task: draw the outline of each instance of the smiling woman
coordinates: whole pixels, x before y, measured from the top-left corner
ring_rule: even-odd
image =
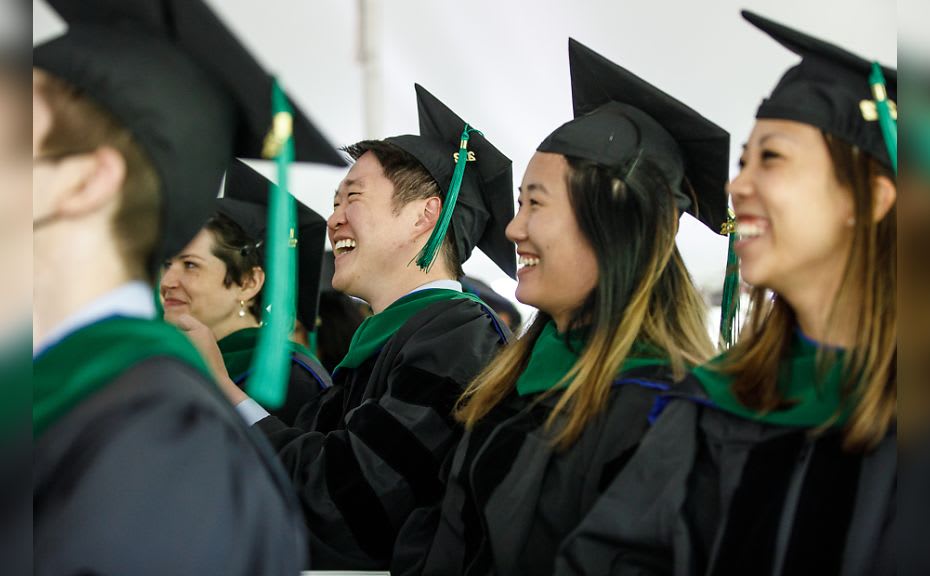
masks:
[[[598,261],[589,239],[582,231],[573,207],[573,202],[583,202],[585,190],[573,189],[574,194],[569,193],[569,163],[564,155],[537,151],[529,163],[520,192],[520,209],[507,228],[508,237],[516,243],[519,260],[517,299],[521,302],[544,311],[553,318],[562,333],[570,328],[572,316],[596,286],[598,275]]]
[[[828,143],[821,131],[809,125],[785,120],[760,120],[753,131],[740,162],[740,173],[728,186],[736,214],[738,239],[736,249],[741,259],[741,269],[744,279],[752,285],[768,288],[782,294],[804,290],[817,292],[829,300],[809,302],[814,309],[828,310],[831,299],[830,290],[820,290],[821,286],[837,287],[850,250],[855,221],[853,200],[847,188],[839,182],[840,169],[834,170]]]
[[[789,350],[793,328],[821,344],[850,351],[847,389],[860,387],[860,379],[873,380],[874,390],[885,389],[894,352],[895,314],[895,248],[896,222],[894,178],[890,168],[851,145],[812,126],[788,120],[758,120],[747,147],[741,171],[729,186],[738,220],[737,231],[742,238],[738,244],[744,278],[754,286],[748,336],[721,371],[734,377],[734,391],[745,405],[761,411],[777,410],[784,402],[775,377],[782,355],[760,354],[761,350]],[[846,443],[863,447],[880,443],[894,414],[894,396],[876,392],[869,403],[859,404],[860,416],[851,421]],[[772,302],[769,290],[779,296]]]
[[[217,210],[191,242],[176,256],[165,262],[160,288],[166,321],[177,323],[184,314],[191,315],[209,328],[218,342],[227,371],[235,384],[244,389],[247,382],[265,311],[261,293],[265,283],[264,250],[268,190],[270,182],[243,163],[237,161],[228,169],[225,196],[217,201]],[[312,328],[315,324],[323,238],[323,218],[301,204],[298,213],[299,296],[297,306],[297,319],[305,326]],[[305,404],[315,405],[320,392],[330,385],[329,375],[310,350],[293,341],[287,341],[292,368],[285,403],[272,411],[283,421],[291,425]],[[312,409],[305,412],[309,419]]]
[[[704,306],[674,243],[681,211],[690,211],[710,227],[726,218],[724,193],[729,139],[726,132],[662,91],[571,39],[569,48],[576,119],[563,124],[540,144],[525,171],[519,197],[520,210],[506,228],[507,237],[516,243],[519,260],[517,299],[541,310],[524,336],[506,349],[477,377],[459,400],[454,414],[467,430],[454,455],[437,527],[420,531],[435,536],[421,570],[427,574],[552,574],[560,541],[583,519],[602,491],[634,452],[661,405],[661,393],[671,391],[688,368],[709,358],[714,350],[704,327]]]
[[[166,320],[174,321],[183,314],[190,314],[208,326],[219,341],[237,330],[259,327],[260,293],[264,283],[264,273],[255,257],[253,265],[246,268],[239,266],[247,257],[230,250],[231,246],[254,246],[255,241],[244,242],[245,232],[223,214],[213,217],[179,255],[166,261],[161,280],[161,292]]]

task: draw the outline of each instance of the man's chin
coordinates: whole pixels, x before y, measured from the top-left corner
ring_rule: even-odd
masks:
[[[337,269],[334,274],[331,283],[333,289],[348,294],[353,295],[352,293],[353,283],[347,271],[342,270],[342,273]]]
[[[357,283],[354,283],[347,281],[340,282],[334,277],[332,284],[333,289],[338,291],[344,294],[367,302],[368,300],[361,292],[358,288]]]

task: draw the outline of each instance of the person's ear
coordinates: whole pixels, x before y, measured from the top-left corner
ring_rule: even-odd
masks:
[[[240,299],[247,301],[251,300],[257,296],[263,287],[265,280],[265,271],[260,267],[257,266],[252,268],[251,272],[246,276],[240,289]]]
[[[122,155],[112,147],[101,147],[92,152],[68,157],[60,161],[60,166],[56,176],[62,191],[56,202],[56,212],[65,217],[80,216],[97,211],[107,206],[117,206],[120,201],[120,195],[126,176],[126,164]]]
[[[425,200],[422,208],[419,212],[416,225],[424,231],[432,231],[438,222],[442,207],[442,200],[437,196],[433,196]]]
[[[874,222],[879,222],[886,216],[896,202],[897,190],[896,184],[892,180],[886,176],[876,176],[873,181],[873,204],[872,217]]]

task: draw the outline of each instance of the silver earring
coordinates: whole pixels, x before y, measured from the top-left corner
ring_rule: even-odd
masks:
[[[239,318],[243,318],[246,316],[245,303],[244,301],[240,300],[240,309],[238,313]]]

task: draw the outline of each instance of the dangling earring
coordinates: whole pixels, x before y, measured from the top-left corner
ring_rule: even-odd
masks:
[[[847,219],[846,223],[848,227],[852,227],[856,224],[856,220],[854,216],[851,216]]]
[[[240,309],[238,313],[239,318],[243,318],[246,316],[245,303],[244,301],[240,300]]]

